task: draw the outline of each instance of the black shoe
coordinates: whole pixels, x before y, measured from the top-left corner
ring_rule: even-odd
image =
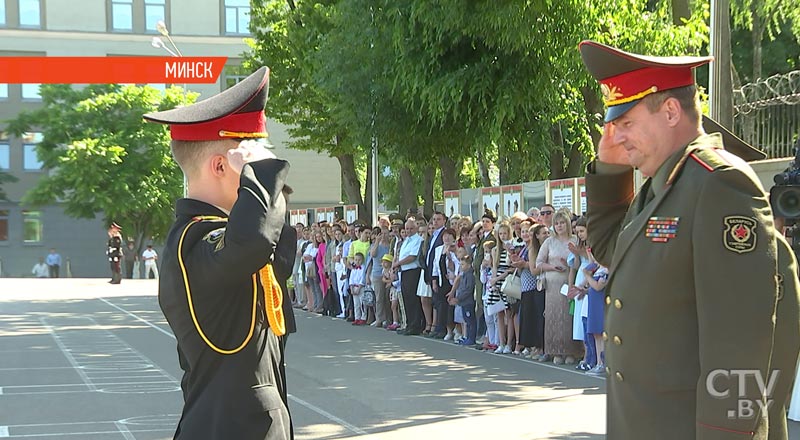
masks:
[[[347,317],[346,320],[348,322],[353,322],[355,319],[352,317]]]

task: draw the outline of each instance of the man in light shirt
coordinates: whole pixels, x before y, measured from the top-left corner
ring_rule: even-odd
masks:
[[[47,264],[45,264],[44,259],[40,257],[38,263],[33,266],[32,273],[36,278],[49,278],[49,268]]]
[[[157,262],[158,256],[152,245],[147,245],[147,249],[143,252],[142,257],[145,265],[145,269],[144,278],[148,279],[152,270],[155,279],[158,279],[158,270],[156,262]]]
[[[417,291],[422,269],[418,261],[418,255],[422,251],[423,239],[416,233],[418,229],[415,220],[412,218],[406,221],[405,226],[407,237],[402,243],[397,260],[393,263],[392,268],[400,268],[401,274],[401,289],[407,320],[407,328],[397,333],[407,335],[420,335],[426,324],[422,311],[421,300],[417,295]]]

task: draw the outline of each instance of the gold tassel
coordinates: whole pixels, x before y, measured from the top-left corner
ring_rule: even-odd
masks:
[[[260,279],[264,292],[265,299],[264,306],[269,325],[273,332],[277,336],[281,336],[286,333],[285,318],[283,314],[282,304],[283,296],[280,285],[276,281],[273,269],[271,264],[268,264],[259,271]]]

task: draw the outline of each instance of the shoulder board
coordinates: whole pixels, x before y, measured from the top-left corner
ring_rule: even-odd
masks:
[[[723,151],[715,148],[698,148],[688,155],[692,159],[708,171],[712,172],[720,168],[727,166],[731,166],[731,161],[721,153]]]
[[[227,222],[228,220],[227,218],[216,216],[195,216],[194,218],[193,216],[191,223],[206,222]]]

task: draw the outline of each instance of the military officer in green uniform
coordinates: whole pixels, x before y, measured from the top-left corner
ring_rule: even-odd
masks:
[[[169,232],[162,256],[162,275],[159,281],[159,304],[177,340],[179,363],[184,372],[181,383],[185,406],[175,434],[175,439],[286,439],[292,436],[286,400],[281,337],[286,333],[282,304],[283,294],[272,263],[284,224],[286,203],[283,195],[289,166],[253,139],[266,137],[264,110],[267,97],[269,70],[262,68],[243,81],[218,95],[186,107],[144,115],[147,120],[170,125],[172,154],[188,179],[187,197],[176,203],[176,220]]]
[[[587,40],[579,45],[585,66],[600,83],[607,109],[597,160],[588,166],[586,179],[590,240],[594,256],[611,270],[607,288],[606,355],[608,378],[607,434],[609,439],[734,439],[765,438],[786,438],[785,415],[780,410],[785,404],[798,356],[798,280],[786,268],[796,268],[795,258],[775,229],[768,199],[755,173],[743,159],[727,151],[721,133],[704,134],[692,68],[709,62],[711,57],[648,57],[628,53]],[[635,196],[633,169],[638,168],[648,179]],[[746,160],[764,157],[744,144],[736,152]],[[761,410],[771,401],[770,411]],[[784,418],[783,423],[768,419]]]

